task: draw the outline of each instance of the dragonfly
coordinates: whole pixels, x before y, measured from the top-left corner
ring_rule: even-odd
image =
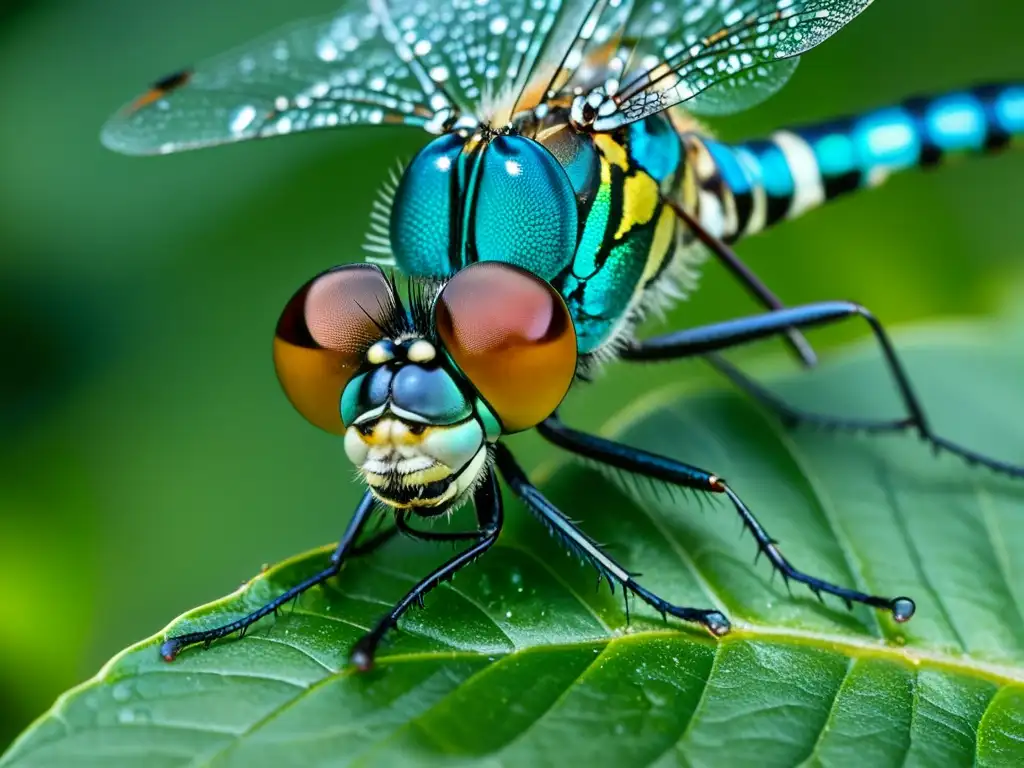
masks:
[[[333,267],[309,280],[288,302],[275,328],[275,372],[290,402],[312,424],[343,437],[344,449],[367,488],[327,566],[235,622],[166,638],[160,653],[170,662],[186,647],[239,633],[340,571],[344,562],[370,553],[397,532],[431,542],[462,542],[466,547],[415,585],[350,651],[351,664],[368,670],[383,640],[407,610],[496,544],[505,517],[498,477],[567,549],[595,567],[604,580],[662,613],[724,636],[731,623],[717,608],[679,606],[652,592],[533,485],[502,437],[531,429],[566,452],[634,476],[727,498],[775,571],[815,593],[875,607],[902,623],[915,614],[913,599],[869,594],[804,573],[791,563],[730,483],[717,473],[574,428],[557,414],[564,396],[614,359],[628,363],[704,357],[738,387],[792,422],[879,432],[914,431],[932,446],[1005,475],[1024,478],[1024,469],[936,435],[889,335],[868,308],[841,300],[787,307],[737,256],[731,244],[846,194],[877,185],[895,171],[938,164],[951,155],[999,151],[1024,133],[1024,84],[1008,82],[929,97],[739,143],[717,141],[698,120],[751,108],[784,87],[802,55],[837,33],[872,3],[866,0],[350,0],[333,15],[298,22],[159,81],[113,116],[101,132],[104,145],[123,154],[159,154],[327,128],[382,126],[422,131],[429,140],[374,203],[364,262]],[[817,360],[802,331],[850,319],[867,323],[905,406],[906,416],[892,420],[850,419],[799,410],[726,361],[721,351],[771,336],[785,339],[808,367]],[[719,259],[764,306],[758,314],[639,339],[636,328],[645,316],[687,296],[707,256]],[[472,531],[425,530],[421,523],[472,502],[477,524]],[[393,515],[394,526],[371,536],[367,524],[379,512]]]

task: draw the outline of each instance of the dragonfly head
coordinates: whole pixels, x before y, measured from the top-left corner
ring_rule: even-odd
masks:
[[[445,278],[465,264],[478,261],[498,261],[519,266],[547,280],[552,280],[571,263],[579,237],[577,200],[573,183],[557,157],[541,143],[529,137],[482,128],[473,133],[451,133],[438,137],[419,152],[405,169],[394,196],[390,221],[390,244],[398,266],[407,274]]]
[[[376,497],[387,505],[429,516],[441,513],[464,501],[487,470],[491,446],[501,435],[530,428],[551,414],[565,395],[576,371],[576,335],[561,296],[545,281],[514,266],[493,262],[472,264],[444,283],[411,282],[407,307],[400,301],[395,283],[374,265],[348,265],[324,272],[303,286],[286,306],[275,333],[274,356],[279,379],[292,404],[314,425],[344,436],[345,452]]]

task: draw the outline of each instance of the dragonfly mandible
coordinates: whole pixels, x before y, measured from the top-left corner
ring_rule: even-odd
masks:
[[[376,205],[366,246],[374,263],[339,266],[313,278],[290,300],[277,325],[274,350],[277,373],[289,400],[311,423],[344,437],[345,451],[369,487],[327,567],[235,623],[166,639],[161,652],[169,661],[187,646],[237,633],[338,572],[345,560],[371,551],[396,531],[430,541],[466,541],[469,546],[418,583],[351,651],[353,664],[368,669],[381,641],[407,609],[494,544],[504,521],[498,474],[562,543],[614,584],[658,610],[723,636],[731,625],[718,609],[676,606],[647,589],[534,487],[500,438],[529,428],[573,454],[658,481],[727,497],[775,570],[815,592],[877,607],[902,623],[915,613],[912,599],[867,594],[805,574],[789,562],[730,484],[711,472],[574,429],[558,419],[557,408],[570,387],[608,360],[643,361],[705,356],[744,390],[791,420],[876,431],[913,430],[936,447],[1009,476],[1024,477],[1024,470],[934,435],[896,352],[881,324],[862,305],[833,301],[788,308],[738,259],[730,244],[843,194],[877,184],[894,171],[937,163],[951,153],[998,150],[1024,132],[1024,84],[994,85],[938,96],[735,145],[717,141],[696,122],[701,115],[730,113],[753,106],[783,87],[801,55],[833,35],[871,4],[871,0],[410,0],[351,1],[327,18],[302,21],[160,81],[111,119],[101,134],[107,147],[129,154],[156,154],[324,128],[379,125],[415,127],[435,136],[412,160]],[[808,365],[815,357],[799,330],[859,316],[870,325],[906,407],[907,417],[891,421],[849,420],[802,412],[775,397],[715,353],[752,340],[785,335]],[[707,251],[723,261],[766,308],[761,314],[640,340],[633,331],[644,313],[685,296]],[[477,531],[423,531],[410,521],[440,515],[471,499],[476,511]],[[373,509],[381,505],[394,512],[395,529],[360,542]],[[411,281],[406,297],[379,264],[394,266]]]

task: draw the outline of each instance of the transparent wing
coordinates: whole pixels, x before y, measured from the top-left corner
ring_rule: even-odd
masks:
[[[110,119],[101,133],[104,145],[127,154],[167,153],[211,145],[343,125],[404,124],[439,132],[462,115],[485,117],[503,91],[523,84],[561,9],[563,0],[489,0],[349,0],[344,8],[331,16],[298,22],[160,81]]]
[[[763,102],[780,90],[789,80],[800,62],[800,57],[793,57],[743,70],[728,78],[719,81],[685,101],[684,108],[692,114],[706,116],[728,115],[751,108]]]
[[[783,86],[797,65],[790,60],[826,40],[871,4],[872,0],[598,0],[580,27],[580,32],[551,81],[548,97],[584,95],[594,114],[594,130],[608,130],[641,119],[684,101],[695,112],[722,114],[741,110],[762,101]]]

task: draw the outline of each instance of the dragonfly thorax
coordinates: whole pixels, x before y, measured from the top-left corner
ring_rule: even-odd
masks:
[[[483,127],[472,133],[458,132],[440,136],[416,155],[403,174],[395,195],[390,222],[390,239],[397,266],[411,276],[443,278],[476,261],[500,261],[518,266],[550,281],[571,263],[578,241],[577,193],[560,160],[539,141],[511,129],[499,132]]]

